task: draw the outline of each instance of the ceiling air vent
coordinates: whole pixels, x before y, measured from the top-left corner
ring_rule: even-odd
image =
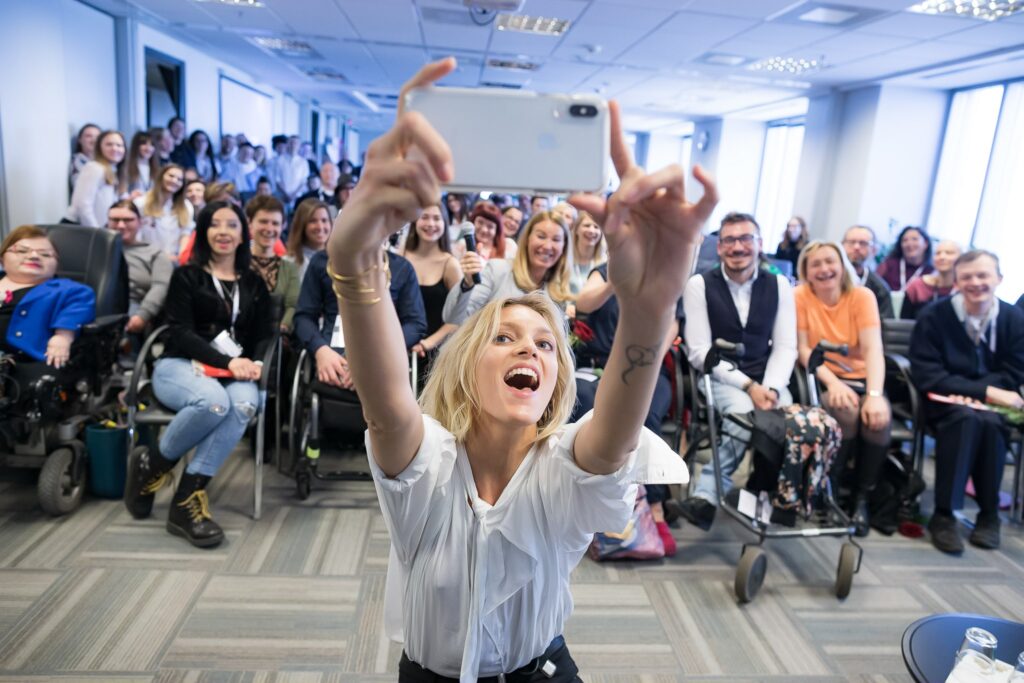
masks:
[[[347,83],[349,82],[346,76],[328,67],[301,67],[303,73],[310,77],[320,81],[338,83]]]
[[[539,69],[541,65],[537,63],[523,60],[509,59],[492,58],[487,60],[487,66],[494,68],[522,71],[535,71]]]
[[[488,87],[510,89],[522,89],[522,84],[505,83],[501,82],[487,81],[481,81],[480,86],[484,87]]]
[[[305,59],[322,57],[309,43],[299,40],[265,36],[250,36],[245,38],[251,43],[262,49],[280,57],[301,58]]]

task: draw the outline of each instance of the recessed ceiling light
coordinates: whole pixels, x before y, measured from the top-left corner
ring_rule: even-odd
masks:
[[[319,53],[307,42],[299,40],[266,36],[250,36],[246,38],[252,43],[264,49],[275,53],[280,56],[304,58],[320,57]]]
[[[488,66],[494,68],[525,71],[535,71],[540,68],[540,64],[520,59],[504,59],[492,58],[487,61]]]
[[[506,30],[556,36],[563,34],[570,27],[570,20],[518,14],[509,14],[503,13],[498,15],[496,24],[497,30],[502,31]]]
[[[966,17],[990,21],[994,21],[1024,10],[1024,0],[925,0],[907,8],[908,11],[919,13],[936,15],[940,14]]]
[[[712,65],[734,67],[743,65],[752,61],[751,58],[741,56],[727,53],[715,52],[708,52],[695,59],[696,62]]]
[[[827,24],[842,24],[857,16],[858,12],[850,10],[822,6],[800,15],[798,18],[803,21]]]
[[[785,57],[775,56],[754,63],[746,68],[757,71],[792,74],[795,75],[819,69],[823,66],[824,57],[808,59],[804,58]]]
[[[195,0],[196,2],[221,4],[235,7],[250,8],[261,8],[265,5],[259,0]]]

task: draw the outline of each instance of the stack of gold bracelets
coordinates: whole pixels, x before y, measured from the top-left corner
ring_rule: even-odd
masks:
[[[338,300],[357,305],[372,305],[380,302],[382,298],[376,288],[376,271],[383,271],[387,287],[391,283],[391,274],[387,254],[382,249],[380,261],[359,273],[350,276],[340,275],[335,272],[329,262],[326,271],[332,281],[332,288]]]

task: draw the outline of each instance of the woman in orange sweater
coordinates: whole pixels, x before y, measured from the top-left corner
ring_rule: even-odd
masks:
[[[797,266],[801,283],[794,291],[797,315],[799,360],[805,367],[813,349],[821,340],[849,346],[848,357],[830,356],[816,371],[823,406],[837,419],[842,431],[842,446],[833,470],[841,476],[847,462],[852,456],[855,466],[851,512],[858,536],[867,536],[870,524],[868,499],[876,484],[890,441],[891,411],[883,390],[885,370],[879,314],[875,297],[867,288],[854,285],[851,267],[843,250],[836,243],[813,241],[803,249]]]

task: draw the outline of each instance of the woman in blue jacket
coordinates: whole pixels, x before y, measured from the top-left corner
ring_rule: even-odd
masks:
[[[14,229],[0,244],[3,272],[0,282],[0,351],[18,356],[25,360],[43,361],[59,369],[68,361],[72,343],[83,325],[93,322],[95,318],[95,293],[87,286],[68,279],[54,277],[58,263],[57,251],[42,228],[30,224]]]

